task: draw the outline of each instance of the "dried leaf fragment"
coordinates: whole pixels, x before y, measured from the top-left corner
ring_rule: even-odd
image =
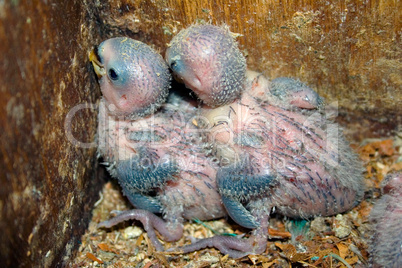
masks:
[[[99,259],[93,254],[89,252],[88,252],[85,254],[87,255],[85,256],[93,261],[95,261],[101,264],[103,264],[103,261]]]
[[[294,245],[291,244],[287,244],[275,243],[275,247],[276,246],[281,249],[286,258],[290,260],[292,262],[297,262],[308,259],[310,256],[310,254],[308,253],[298,253]]]
[[[99,245],[98,243],[98,247],[102,250],[108,252],[112,252],[118,255],[119,254],[118,251],[110,247],[108,244],[104,243],[100,243]]]
[[[344,259],[348,256],[348,252],[349,252],[348,246],[347,246],[343,243],[339,243],[338,242],[337,247],[339,251],[339,256]]]

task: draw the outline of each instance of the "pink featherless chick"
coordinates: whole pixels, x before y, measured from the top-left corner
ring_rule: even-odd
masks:
[[[289,78],[280,78],[270,81],[260,74],[246,69],[246,62],[232,34],[227,28],[210,25],[195,25],[181,31],[170,43],[166,55],[166,59],[175,76],[194,92],[204,104],[201,115],[196,121],[197,126],[204,130],[206,141],[212,145],[215,156],[219,159],[220,165],[216,179],[223,203],[228,213],[239,225],[253,229],[252,235],[247,239],[219,236],[203,239],[181,249],[188,252],[207,247],[216,247],[223,253],[236,258],[251,254],[262,253],[266,250],[269,216],[272,210],[293,218],[309,218],[315,216],[326,216],[344,212],[354,207],[361,199],[364,189],[363,185],[362,166],[344,138],[339,126],[326,118],[321,109],[323,105],[322,98],[313,90],[299,81]]]
[[[99,227],[110,227],[127,220],[134,219],[142,223],[156,249],[162,251],[163,247],[157,238],[155,230],[159,232],[166,241],[175,241],[182,237],[184,219],[194,219],[207,220],[224,216],[226,212],[220,200],[215,178],[216,168],[203,152],[200,138],[191,121],[196,111],[194,106],[178,97],[171,97],[169,102],[165,103],[170,85],[171,77],[168,67],[160,55],[144,43],[128,38],[112,38],[101,43],[89,56],[98,77],[103,97],[100,102],[98,135],[99,145],[98,150],[112,176],[117,179],[123,191],[135,209],[118,213],[116,217],[99,224]],[[163,214],[163,219],[154,214]]]

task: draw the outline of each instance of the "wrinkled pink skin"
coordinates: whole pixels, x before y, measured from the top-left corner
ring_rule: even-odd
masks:
[[[208,220],[223,217],[226,213],[221,203],[215,180],[216,169],[210,159],[206,157],[197,143],[197,131],[192,125],[189,115],[194,114],[194,108],[183,102],[179,109],[170,118],[164,112],[158,112],[145,118],[137,120],[127,120],[109,114],[105,106],[105,102],[101,100],[99,118],[99,150],[104,159],[111,167],[120,161],[126,160],[136,153],[138,148],[145,146],[159,156],[162,162],[168,159],[173,159],[177,162],[180,172],[174,176],[175,180],[169,182],[162,188],[157,190],[156,199],[160,201],[163,207],[164,221],[147,211],[137,209],[123,212],[111,220],[101,223],[98,227],[110,227],[128,219],[136,219],[141,221],[157,250],[164,250],[156,236],[155,229],[163,236],[166,241],[174,241],[181,238],[183,230],[183,219],[193,219]],[[129,136],[131,132],[152,130],[164,137],[163,140],[152,142],[130,140]],[[163,108],[170,105],[166,103]],[[190,141],[195,139],[194,144]]]
[[[268,221],[271,209],[275,208],[279,213],[294,218],[309,218],[315,216],[328,216],[344,212],[354,207],[362,196],[363,188],[360,164],[338,131],[341,131],[336,124],[329,122],[319,113],[303,112],[299,110],[292,111],[258,101],[246,91],[240,99],[231,104],[216,108],[204,108],[204,126],[208,130],[208,140],[215,145],[216,152],[222,163],[237,163],[248,156],[256,174],[269,174],[275,177],[273,185],[261,193],[244,197],[251,212],[260,226],[254,230],[249,240],[223,237],[215,237],[184,247],[184,253],[210,246],[218,247],[222,252],[236,258],[252,253],[256,254],[264,252],[266,248]],[[245,133],[254,134],[260,137],[263,143],[250,146],[236,142]]]
[[[265,102],[275,106],[279,106],[285,109],[299,108],[309,110],[313,110],[322,108],[323,101],[321,97],[319,97],[317,93],[307,86],[299,82],[301,87],[299,87],[297,92],[290,92],[281,98],[272,94],[271,90],[273,87],[272,85],[276,79],[272,82],[267,79],[260,73],[251,70],[247,70],[246,73],[245,88],[247,88],[247,93],[254,98],[260,102]],[[289,80],[289,78],[278,78],[284,80]]]
[[[374,234],[371,239],[370,252],[371,265],[375,268],[386,267],[397,268],[402,267],[402,172],[400,172],[388,175],[384,180],[382,184],[383,188],[383,195],[375,204],[371,212],[370,217]]]
[[[250,164],[262,174],[271,174],[277,176],[277,185],[264,195],[268,199],[267,204],[277,209],[283,214],[290,217],[305,218],[318,215],[325,216],[331,215],[345,211],[356,205],[357,195],[360,191],[362,186],[360,182],[347,178],[348,174],[361,179],[359,166],[353,169],[353,164],[359,164],[353,153],[349,152],[344,140],[337,134],[340,130],[336,124],[327,121],[319,112],[313,113],[303,113],[299,110],[293,111],[265,103],[259,103],[246,91],[239,100],[231,104],[213,109],[206,108],[203,113],[209,122],[208,129],[209,129],[208,140],[214,143],[218,154],[224,163],[235,163],[246,156],[251,159]],[[251,146],[235,142],[247,133],[255,135],[264,141]],[[343,174],[342,167],[339,161],[343,161],[347,168],[344,172],[348,171],[353,173]],[[329,193],[327,197],[322,196],[322,192]]]
[[[212,144],[222,167],[231,169],[234,181],[243,176],[245,185],[254,185],[248,178],[260,175],[269,180],[265,189],[251,188],[254,192],[245,192],[233,187],[229,179],[217,177],[218,182],[223,179],[229,183],[220,188],[221,196],[231,198],[245,206],[258,225],[249,239],[241,239],[217,236],[199,241],[183,248],[184,253],[207,247],[217,247],[224,253],[236,258],[252,253],[261,253],[265,250],[269,215],[273,208],[290,217],[305,218],[320,215],[326,216],[344,212],[357,204],[363,193],[362,166],[342,136],[342,132],[336,124],[327,120],[322,110],[319,96],[308,87],[284,92],[285,100],[271,94],[271,82],[256,72],[246,71],[245,64],[239,64],[237,68],[232,68],[231,57],[238,58],[236,62],[241,63],[242,55],[233,47],[234,40],[230,38],[231,33],[210,25],[195,25],[179,33],[172,41],[166,53],[166,60],[176,74],[205,104],[197,125],[205,130],[208,143]],[[225,98],[227,103],[220,103],[218,98],[210,98],[210,94],[220,96],[215,90],[222,87],[227,94],[235,94]],[[226,207],[232,218],[249,213],[235,205],[232,211]],[[237,168],[244,162],[248,173],[246,178]],[[234,77],[237,85],[232,85],[226,77]],[[225,68],[226,78],[219,73],[221,68]],[[216,40],[227,42],[221,46]],[[213,63],[217,59],[227,62]],[[219,51],[224,57],[216,56]],[[217,53],[212,53],[210,49],[215,49]],[[239,217],[239,221],[248,224]]]

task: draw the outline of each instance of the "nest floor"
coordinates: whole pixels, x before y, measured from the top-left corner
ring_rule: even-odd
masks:
[[[251,255],[238,259],[233,259],[223,255],[217,249],[211,248],[187,254],[156,252],[139,222],[128,222],[122,223],[110,229],[97,229],[96,224],[109,218],[111,210],[127,210],[132,207],[122,195],[119,186],[113,181],[109,181],[104,185],[100,200],[96,203],[93,212],[93,216],[86,233],[82,236],[80,248],[70,267],[137,267],[141,268],[160,267],[228,267],[329,267],[333,268],[350,267],[367,267],[369,258],[368,249],[371,233],[368,218],[374,202],[381,196],[380,183],[387,174],[402,169],[402,131],[391,137],[372,139],[367,139],[351,145],[359,155],[365,166],[365,181],[367,188],[363,201],[356,207],[347,213],[326,217],[319,217],[306,221],[297,221],[273,214],[270,220],[269,237],[266,251],[260,255]],[[176,243],[164,243],[165,248],[176,247],[191,243],[190,237],[203,238],[212,236],[216,233],[248,234],[249,230],[242,228],[229,219],[221,219],[207,222],[186,222],[184,229],[184,236]]]

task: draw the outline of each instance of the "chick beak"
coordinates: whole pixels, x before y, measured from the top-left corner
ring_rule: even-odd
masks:
[[[98,59],[98,57],[96,53],[95,49],[94,49],[90,51],[88,55],[89,59],[91,62],[94,68],[94,70],[97,75],[98,79],[99,79],[106,74],[106,72],[104,66]]]

